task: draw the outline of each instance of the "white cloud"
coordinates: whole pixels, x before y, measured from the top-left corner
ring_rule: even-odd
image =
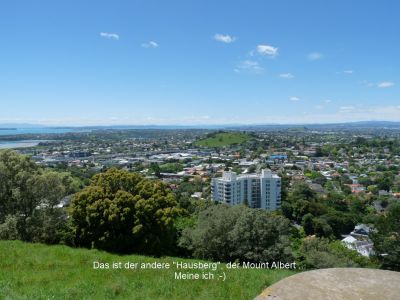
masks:
[[[323,58],[323,55],[321,53],[317,52],[311,52],[313,53],[309,53],[307,57],[308,59],[308,60],[312,61],[319,60]]]
[[[355,107],[353,106],[342,106],[339,108],[341,113],[350,113],[354,111],[355,109]]]
[[[257,53],[264,56],[275,57],[277,54],[278,56],[278,48],[268,45],[258,45],[256,49]]]
[[[282,73],[284,74],[280,74],[279,77],[286,79],[293,79],[295,76],[293,74],[289,73]]]
[[[398,121],[400,114],[400,106],[395,106],[391,105],[387,106],[373,106],[357,105],[355,106],[343,106],[339,108],[339,114],[342,114],[344,118],[348,118],[353,121],[360,120],[394,120]]]
[[[230,43],[234,42],[236,39],[236,37],[228,35],[219,34],[215,34],[214,37],[215,40],[221,42],[229,44]]]
[[[238,73],[243,72],[247,72],[259,74],[263,72],[263,67],[256,61],[249,60],[245,60],[245,61],[240,62],[234,70],[234,71]]]
[[[390,115],[390,114],[399,116],[400,110],[400,106],[379,106],[375,107],[369,107],[365,109],[366,112],[370,112],[374,114],[380,115],[381,114],[386,115]],[[382,118],[383,119],[386,117]]]
[[[293,114],[281,115],[274,113],[264,117],[264,123],[297,124],[306,123],[332,123],[345,122],[368,121],[376,120],[381,121],[385,120],[390,121],[400,121],[400,106],[394,105],[390,105],[388,106],[343,106],[343,110],[339,109],[335,112],[330,112],[322,110],[307,111],[305,115],[300,112]]]
[[[158,43],[157,43],[154,41],[150,41],[146,43],[142,43],[141,46],[144,48],[157,48],[159,47]]]
[[[289,100],[294,101],[298,101],[301,99],[299,97],[293,96],[289,98],[291,99]]]
[[[102,37],[109,39],[119,40],[119,38],[120,38],[118,34],[114,33],[101,32],[100,35]]]
[[[349,75],[354,73],[354,70],[344,70],[343,73],[348,74],[349,74]]]
[[[324,99],[326,100],[322,100],[321,103],[315,106],[315,109],[320,110],[325,109],[331,101],[330,99]]]
[[[358,82],[360,84],[366,87],[371,87],[375,86],[375,84],[366,80],[362,80]]]
[[[371,87],[386,88],[392,87],[396,84],[393,82],[389,81],[385,81],[378,83],[373,83],[366,80],[361,80],[363,81],[359,81],[359,83],[367,87]]]
[[[394,83],[389,81],[385,81],[380,83],[379,84],[378,82],[377,87],[382,88],[388,88],[394,86]]]

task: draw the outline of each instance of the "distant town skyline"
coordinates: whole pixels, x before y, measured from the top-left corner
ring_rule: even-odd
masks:
[[[400,65],[400,21],[398,17],[400,3],[395,0],[345,1],[290,0],[276,1],[142,1],[56,1],[44,0],[39,2],[5,0],[0,5],[0,32],[2,40],[0,51],[0,123],[29,123],[60,126],[113,125],[207,125],[230,124],[310,124],[377,120],[400,121],[400,77],[398,72]]]

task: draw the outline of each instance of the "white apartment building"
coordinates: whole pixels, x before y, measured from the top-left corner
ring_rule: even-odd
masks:
[[[213,178],[211,186],[212,200],[230,205],[234,205],[247,203],[251,208],[261,208],[273,211],[281,207],[281,179],[278,175],[274,174],[269,170],[262,170],[262,174],[248,174],[236,175],[236,173],[230,172],[224,172],[222,178]]]

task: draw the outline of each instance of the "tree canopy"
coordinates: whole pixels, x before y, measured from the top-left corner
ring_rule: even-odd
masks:
[[[144,253],[158,255],[172,252],[175,238],[174,219],[180,215],[181,211],[178,207],[173,193],[160,181],[147,179],[140,175],[126,171],[113,168],[103,173],[98,174],[93,177],[90,185],[74,196],[70,211],[73,225],[76,235],[76,242],[78,246],[92,247],[120,253]]]
[[[387,212],[376,220],[376,231],[372,233],[372,239],[374,243],[374,247],[377,256],[381,262],[383,268],[391,270],[400,271],[400,202],[393,202],[388,208]]]
[[[1,230],[3,237],[9,237],[18,238],[27,241],[35,241],[53,243],[59,242],[61,237],[61,224],[66,222],[66,214],[63,215],[58,206],[63,198],[67,195],[74,192],[74,181],[68,172],[61,173],[43,169],[39,167],[28,157],[11,150],[0,151],[0,218]]]
[[[283,217],[274,215],[264,210],[258,209],[252,209],[242,205],[230,207],[223,205],[214,205],[204,210],[200,213],[195,226],[184,230],[180,241],[180,245],[192,251],[195,257],[225,261],[250,261],[257,262],[273,260],[279,260],[286,261],[291,259],[290,243],[289,239],[290,231],[289,221]]]

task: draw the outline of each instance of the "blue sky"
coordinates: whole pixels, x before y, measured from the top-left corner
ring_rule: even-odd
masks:
[[[400,120],[400,17],[400,0],[301,0],[260,1],[248,0],[224,1],[196,0],[164,1],[144,0],[86,1],[4,0],[0,2],[0,122],[28,122],[57,125],[162,124],[293,123],[335,122],[369,120]]]

